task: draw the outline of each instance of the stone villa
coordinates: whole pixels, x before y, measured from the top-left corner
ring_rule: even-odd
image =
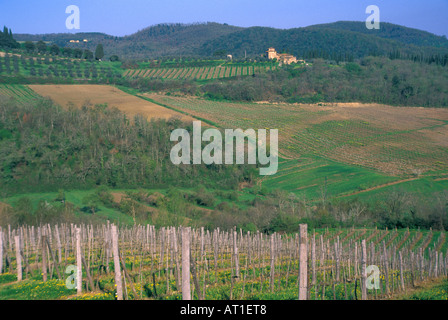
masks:
[[[287,64],[296,63],[298,62],[297,58],[292,55],[288,54],[280,54],[276,52],[275,48],[270,47],[267,52],[268,56],[268,59],[276,59],[281,63]]]

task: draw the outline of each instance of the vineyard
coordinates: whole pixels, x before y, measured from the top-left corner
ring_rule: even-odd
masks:
[[[121,299],[135,300],[144,299],[244,300],[261,299],[290,300],[294,299],[325,300],[336,300],[387,299],[398,293],[405,293],[422,282],[447,276],[447,255],[448,243],[444,232],[402,229],[396,230],[360,229],[308,230],[307,225],[300,225],[300,232],[293,234],[244,233],[240,230],[207,230],[203,228],[165,227],[157,229],[150,225],[135,225],[131,227],[118,227],[114,225],[63,225],[23,226],[17,229],[7,228],[0,231],[0,296],[4,299]]]
[[[153,101],[190,115],[198,119],[206,119],[219,128],[240,128],[244,130],[250,128],[279,129],[279,153],[282,157],[277,174],[264,179],[263,184],[268,187],[279,187],[290,192],[305,194],[308,198],[317,199],[321,197],[323,184],[327,181],[328,194],[335,196],[347,196],[371,191],[376,192],[381,191],[390,186],[400,185],[414,190],[418,188],[422,192],[432,192],[446,189],[448,167],[446,141],[448,118],[448,110],[433,108],[398,108],[390,106],[352,103],[324,105],[292,104],[261,102],[261,103],[212,101],[195,97],[189,97],[149,93],[144,96]]]
[[[445,139],[448,127],[448,111],[441,109],[398,108],[380,105],[340,104],[327,106],[259,103],[241,103],[221,102],[191,97],[179,97],[148,94],[151,99],[190,114],[198,118],[206,118],[222,128],[262,128],[279,130],[279,149],[281,154],[289,159],[309,155],[332,159],[344,163],[371,168],[392,175],[432,172],[447,172],[448,164],[445,160],[448,156]]]
[[[12,85],[0,84],[0,96],[4,96],[15,99],[16,100],[21,103],[27,103],[35,100],[41,97],[27,86],[23,85]]]
[[[160,79],[175,79],[182,80],[187,79],[206,80],[224,78],[239,76],[247,76],[265,72],[269,70],[274,70],[274,66],[255,65],[241,66],[236,66],[231,65],[227,66],[192,67],[166,68],[131,69],[127,69],[123,74],[124,77],[134,78],[138,77]]]

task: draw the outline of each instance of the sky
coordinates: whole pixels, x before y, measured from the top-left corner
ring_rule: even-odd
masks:
[[[428,31],[435,34],[448,36],[448,0],[299,0],[133,0],[0,0],[0,28],[5,25],[15,33],[29,33],[33,34],[54,33],[101,32],[116,36],[129,35],[149,26],[161,23],[178,23],[217,22],[244,27],[257,26],[264,26],[284,29],[301,27],[344,20],[353,21],[365,21],[369,15],[365,9],[370,5],[376,5],[380,11],[380,22],[388,22]],[[70,14],[65,12],[69,5],[76,5],[79,9],[80,29],[67,29],[66,21]]]

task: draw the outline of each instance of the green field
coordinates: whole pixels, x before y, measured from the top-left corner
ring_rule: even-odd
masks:
[[[25,85],[21,85],[13,84],[15,85],[0,84],[0,95],[8,97],[20,102],[21,103],[25,103],[35,101],[41,97],[27,86]]]
[[[303,195],[307,198],[316,200],[322,198],[322,190],[326,185],[327,198],[343,196],[377,186],[398,180],[398,177],[392,177],[370,170],[361,167],[357,167],[318,158],[302,158],[298,160],[283,160],[279,165],[279,171],[274,175],[263,180],[263,185],[269,188],[279,188],[299,195]]]

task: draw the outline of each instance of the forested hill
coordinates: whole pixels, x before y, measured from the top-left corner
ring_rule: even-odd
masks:
[[[370,35],[372,34],[378,37],[397,41],[407,45],[412,45],[424,47],[433,47],[448,48],[448,39],[444,36],[438,36],[428,32],[384,22],[380,24],[380,30],[370,30],[365,27],[365,23],[363,23],[352,21],[341,21],[333,23],[315,25],[309,28],[328,29],[357,32]]]
[[[259,57],[265,52],[267,48],[273,46],[279,51],[291,53],[300,57],[322,57],[346,59],[346,55],[356,58],[368,55],[387,55],[394,51],[409,56],[444,55],[448,53],[448,41],[445,37],[437,36],[428,32],[388,23],[381,23],[381,30],[368,30],[365,26],[365,22],[348,22],[343,21],[334,23],[315,25],[307,27],[290,29],[279,29],[264,27],[253,27],[245,28],[210,22],[206,23],[186,24],[161,24],[149,27],[127,36],[117,37],[99,33],[57,34],[35,35],[15,34],[16,41],[35,41],[42,40],[54,43],[62,47],[66,46],[94,50],[97,43],[102,43],[105,49],[106,55],[116,54],[125,59],[133,58],[138,59],[154,58],[164,56],[196,56],[200,57],[208,56],[230,54],[236,58],[251,57]],[[80,40],[80,43],[70,43],[70,40]]]
[[[116,44],[116,47],[123,55],[133,57],[148,56],[152,57],[165,56],[196,55],[201,56],[205,55],[199,50],[203,44],[213,39],[233,33],[243,29],[243,28],[221,24],[208,22],[210,23],[187,24],[161,24],[149,27],[131,35],[121,38],[121,41]]]
[[[207,42],[201,47],[203,54],[209,55],[218,50],[225,50],[237,56],[258,54],[266,50],[266,45],[273,46],[278,50],[291,53],[300,57],[333,57],[351,55],[354,59],[368,55],[388,55],[392,52],[399,52],[403,55],[413,56],[444,55],[448,53],[448,41],[445,37],[437,36],[428,32],[388,23],[381,23],[381,30],[371,30],[367,29],[364,22],[345,22],[341,21],[329,24],[315,25],[307,27],[282,30],[278,29],[262,27],[251,27]]]
[[[190,45],[201,44],[214,38],[242,30],[245,28],[215,23],[208,22],[210,23],[184,24],[161,24],[149,27],[139,31],[129,36],[124,36],[122,40],[143,42],[152,41],[168,43],[175,45]]]
[[[406,49],[408,51],[406,47],[393,40],[379,38],[377,37],[354,32],[330,29],[302,28],[283,30],[261,27],[252,27],[239,32],[230,34],[208,42],[202,46],[201,51],[206,55],[210,55],[219,50],[224,50],[236,56],[253,55],[259,55],[265,52],[268,44],[281,52],[287,52],[300,57],[312,57],[316,56],[321,57],[326,53],[330,56],[335,55],[351,55],[355,58],[370,55],[374,55],[387,54],[394,51]]]
[[[19,34],[15,35],[16,40],[21,41],[37,41],[42,40],[46,42],[53,43],[61,47],[66,47],[86,49],[93,51],[98,43],[103,44],[105,50],[106,56],[115,54],[125,59],[138,59],[153,58],[163,56],[196,55],[205,56],[197,50],[206,42],[224,35],[242,30],[244,28],[228,25],[208,22],[206,23],[184,24],[179,23],[165,24],[160,24],[148,27],[130,35],[121,37],[113,36],[102,33],[77,33],[41,34],[37,35],[27,34]],[[70,40],[78,40],[78,43],[71,43]]]

